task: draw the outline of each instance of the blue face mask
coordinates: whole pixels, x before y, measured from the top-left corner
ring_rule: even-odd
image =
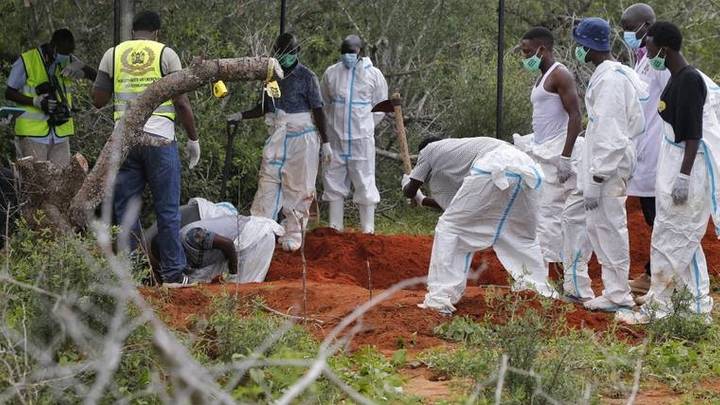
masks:
[[[343,53],[341,56],[341,60],[346,69],[351,69],[357,63],[358,59],[358,54],[354,53]]]
[[[59,64],[63,64],[67,63],[70,59],[70,55],[57,53],[55,57],[56,62]]]
[[[636,32],[630,31],[625,31],[623,35],[624,41],[630,48],[634,50],[640,48],[642,40],[637,38],[636,36]]]

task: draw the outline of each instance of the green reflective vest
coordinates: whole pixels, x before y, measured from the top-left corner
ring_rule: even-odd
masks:
[[[34,48],[23,53],[21,56],[25,69],[27,78],[24,87],[19,91],[24,95],[28,97],[33,98],[37,96],[36,87],[44,83],[49,82],[48,73],[41,52],[39,48]],[[15,136],[34,137],[46,137],[49,133],[50,127],[47,121],[49,117],[40,109],[33,106],[22,105],[18,107],[25,110],[25,113],[19,116],[15,121]],[[58,91],[64,91],[68,105],[68,108],[72,108],[72,97],[67,90],[72,80],[59,75],[68,62],[65,65],[56,64],[54,75],[57,79],[57,83],[63,88]],[[65,123],[55,127],[55,135],[59,137],[66,137],[74,134],[74,121],[71,119]],[[60,96],[56,94],[56,98],[60,101]]]
[[[150,85],[163,77],[161,58],[165,45],[156,41],[146,40],[130,40],[121,43],[114,48],[113,76],[114,88],[114,117],[115,121],[119,120],[127,108],[128,102],[137,98]],[[165,117],[174,120],[176,115],[172,99],[161,104],[158,108],[154,110],[153,115]]]

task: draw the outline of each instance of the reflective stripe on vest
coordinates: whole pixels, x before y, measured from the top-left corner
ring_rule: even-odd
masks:
[[[38,86],[49,81],[48,74],[41,52],[39,48],[34,48],[23,53],[21,56],[26,72],[26,83],[20,91],[23,95],[32,98],[37,96],[36,89]],[[24,109],[26,112],[18,117],[15,122],[15,136],[32,137],[44,137],[48,135],[50,131],[50,127],[47,121],[49,118],[42,110],[32,106],[21,105],[17,107]],[[59,74],[65,65],[59,66],[56,65],[54,74],[58,83],[65,88],[61,89],[65,94],[69,108],[72,108],[72,97],[67,90],[71,80],[63,77]],[[59,126],[54,127],[55,135],[59,137],[66,137],[74,134],[74,123],[72,119]],[[56,100],[61,98],[56,94]]]
[[[147,87],[164,76],[162,70],[161,59],[165,45],[156,41],[146,40],[132,40],[123,42],[114,48],[114,56],[113,78],[114,86],[114,121],[120,120],[128,106],[128,102],[137,99]],[[172,100],[168,100],[154,110],[153,115],[165,117],[171,120],[175,120],[175,110]]]

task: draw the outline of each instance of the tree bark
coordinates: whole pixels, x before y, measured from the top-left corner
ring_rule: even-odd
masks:
[[[282,79],[282,70],[275,59],[264,57],[248,57],[244,58],[204,60],[196,59],[187,68],[164,77],[151,85],[135,100],[130,103],[126,112],[116,126],[102,150],[92,171],[86,176],[87,169],[81,174],[72,174],[67,171],[76,169],[57,169],[50,162],[18,161],[18,167],[22,178],[27,187],[28,209],[33,211],[41,208],[45,202],[55,207],[51,220],[56,228],[65,229],[69,227],[84,228],[92,212],[107,196],[111,195],[118,169],[132,148],[139,145],[159,145],[166,141],[159,138],[146,135],[143,131],[144,124],[158,106],[162,103],[179,95],[193,91],[202,86],[219,80],[228,81],[241,81],[264,80],[271,76]]]
[[[71,224],[68,220],[69,203],[86,178],[88,171],[88,161],[78,152],[66,167],[58,168],[49,161],[37,161],[32,157],[27,157],[16,161],[15,166],[19,179],[19,190],[22,197],[22,215],[31,226],[42,228],[50,228],[62,232],[73,230]],[[38,210],[44,211],[42,216],[37,214]]]

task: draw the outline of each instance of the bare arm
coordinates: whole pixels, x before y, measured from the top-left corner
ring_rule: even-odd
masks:
[[[326,132],[325,116],[322,108],[316,108],[312,110],[312,115],[316,126],[320,135],[322,143],[328,143],[328,138]]]
[[[185,130],[190,140],[198,141],[198,137],[196,130],[193,111],[188,97],[185,93],[172,99],[176,110],[177,117]]]
[[[94,82],[96,78],[97,74],[97,71],[93,68],[87,65],[86,65],[82,68],[85,78],[88,80]]]
[[[697,154],[699,147],[699,140],[693,139],[685,140],[685,147],[684,151],[683,160],[681,166],[680,172],[685,175],[690,175],[694,164],[695,158]]]
[[[403,193],[406,198],[413,199],[415,198],[415,196],[422,185],[424,183],[420,181],[412,178],[411,178],[409,183],[404,186],[406,187],[403,187]]]
[[[437,209],[443,212],[443,208],[431,197],[425,197],[422,202],[422,206]]]
[[[91,92],[92,104],[97,108],[102,108],[110,102],[112,95],[112,93],[94,86]]]
[[[10,101],[14,102],[21,105],[33,106],[33,99],[20,93],[19,91],[10,87],[7,87],[5,93],[5,98]]]
[[[568,121],[566,142],[563,150],[562,155],[566,157],[571,157],[576,140],[582,129],[582,122],[580,108],[580,100],[577,91],[575,80],[571,73],[561,68],[556,76],[556,90],[561,99],[563,106],[569,117]]]
[[[212,244],[212,248],[221,250],[227,261],[230,274],[237,274],[238,268],[238,259],[237,254],[234,243],[232,240],[216,234],[213,239]]]

